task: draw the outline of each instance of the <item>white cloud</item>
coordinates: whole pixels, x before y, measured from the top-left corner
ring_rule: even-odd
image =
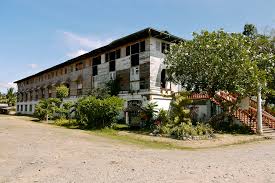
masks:
[[[38,68],[38,64],[28,64],[28,67],[33,68],[31,69],[35,69]]]
[[[71,46],[83,48],[81,49],[95,49],[100,47],[106,45],[112,41],[114,39],[108,38],[104,38],[102,39],[98,37],[88,36],[81,36],[77,34],[70,32],[64,31],[66,32],[62,32],[64,37],[65,42]]]
[[[17,89],[17,85],[15,83],[11,82],[0,82],[0,92],[5,93],[6,93],[7,89],[13,87],[11,88],[15,88],[16,91]]]
[[[73,58],[84,54],[88,52],[88,51],[81,49],[80,50],[74,51],[71,52],[67,54],[68,57]]]

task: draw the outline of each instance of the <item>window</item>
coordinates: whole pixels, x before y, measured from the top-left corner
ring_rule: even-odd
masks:
[[[93,66],[93,70],[92,68],[93,74],[92,72],[93,76],[99,75],[98,74],[98,70],[97,66]]]
[[[109,60],[109,53],[106,53],[105,56],[105,62],[108,62]]]
[[[32,104],[30,104],[29,107],[29,111],[32,112]]]
[[[166,71],[164,68],[161,72],[161,88],[166,88]]]
[[[129,56],[130,54],[130,46],[127,46],[126,49],[126,56]]]
[[[45,98],[45,89],[43,88],[42,90],[41,88],[42,98]]]
[[[110,61],[115,60],[116,56],[116,52],[114,51],[110,52],[109,55]]]
[[[74,68],[73,69],[73,64],[70,68],[70,72],[73,72]]]
[[[51,98],[52,96],[52,89],[50,88],[48,88],[48,98]]]
[[[146,83],[145,78],[141,78],[140,81],[140,89],[148,89],[148,87]]]
[[[64,69],[64,74],[67,74],[67,68]]]
[[[93,63],[92,64],[93,66],[101,64],[101,56],[99,56],[94,58],[93,59]]]
[[[131,46],[131,54],[139,53],[139,43],[137,43],[132,45]]]
[[[164,53],[165,53],[170,50],[170,45],[166,43],[162,43],[161,46],[161,52]]]
[[[105,54],[105,62],[107,62],[112,61],[121,57],[121,49],[120,49],[113,51]]]
[[[119,59],[121,56],[121,49],[117,49],[119,50],[116,50],[116,59]]]
[[[19,111],[20,107],[21,106],[17,105],[17,111]]]
[[[139,54],[134,54],[136,55],[131,55],[131,65],[132,67],[135,66],[139,65]]]
[[[27,112],[27,105],[25,105],[25,112]]]
[[[83,95],[82,94],[82,87],[83,89],[82,81],[78,81],[77,84],[77,96]]]
[[[140,42],[140,52],[144,52],[145,50],[145,41],[141,41],[143,42]]]
[[[33,99],[33,94],[34,93],[30,92],[30,101],[34,100]]]
[[[77,63],[75,69],[76,71],[84,69],[83,68],[83,63],[81,62],[79,63]]]
[[[23,111],[23,105],[21,105],[21,110],[19,111]]]
[[[109,69],[110,73],[111,71],[115,71],[116,67],[115,68],[116,64],[115,61],[111,61],[110,63],[109,61]]]

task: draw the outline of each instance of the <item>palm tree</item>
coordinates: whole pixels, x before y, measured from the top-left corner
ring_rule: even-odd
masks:
[[[16,102],[16,93],[14,92],[14,88],[9,88],[7,91],[6,97],[8,106],[14,106]]]

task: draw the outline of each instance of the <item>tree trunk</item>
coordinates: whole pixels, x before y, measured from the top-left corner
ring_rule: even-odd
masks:
[[[262,104],[261,93],[261,87],[259,84],[258,88],[257,99],[257,132],[261,135],[263,134],[262,125],[262,106],[261,102]]]

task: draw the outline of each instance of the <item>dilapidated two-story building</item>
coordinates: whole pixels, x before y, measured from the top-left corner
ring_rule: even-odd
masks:
[[[165,96],[178,91],[181,87],[166,81],[165,65],[163,63],[165,56],[165,50],[169,49],[170,44],[182,41],[182,39],[166,32],[159,31],[151,28],[147,28],[114,41],[109,44],[67,61],[15,82],[18,86],[17,113],[30,114],[34,112],[35,105],[40,99],[54,97],[56,96],[55,88],[61,84],[66,85],[69,89],[69,96],[67,100],[74,100],[79,97],[87,95],[90,89],[104,87],[107,82],[114,79],[119,78],[119,82],[121,90],[119,96],[125,100],[125,109],[138,104],[143,106],[150,101],[158,103],[159,108],[169,109],[171,98]],[[126,119],[129,119],[128,112],[125,112]]]

